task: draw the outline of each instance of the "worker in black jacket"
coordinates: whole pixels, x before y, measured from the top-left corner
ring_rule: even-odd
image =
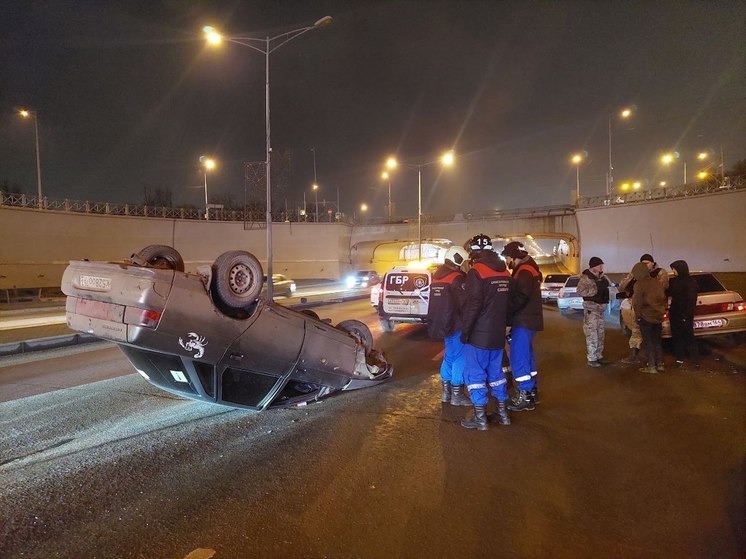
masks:
[[[506,405],[508,398],[505,374],[502,367],[502,362],[507,322],[507,308],[511,279],[504,263],[493,250],[491,239],[486,235],[478,234],[469,241],[471,268],[466,276],[461,341],[466,344],[464,374],[475,411],[473,418],[461,420],[462,426],[471,429],[488,430],[486,411],[489,390],[497,400],[498,422],[502,425],[509,425],[510,421]]]
[[[513,241],[506,244],[501,254],[507,259],[508,265],[512,270],[513,283],[510,296],[509,311],[509,321],[511,325],[510,362],[517,391],[507,407],[512,411],[534,410],[538,396],[537,384],[537,369],[533,345],[534,334],[543,329],[543,310],[541,292],[542,275],[536,262],[523,248],[523,244],[517,241]]]
[[[464,345],[461,341],[461,315],[465,297],[464,283],[466,275],[462,268],[468,262],[468,253],[462,247],[452,247],[446,252],[444,263],[433,273],[430,288],[427,319],[428,334],[431,338],[443,340],[445,346],[440,369],[442,384],[442,402],[458,406],[468,406],[472,404],[464,389]]]
[[[689,358],[695,368],[699,368],[699,355],[697,342],[694,335],[694,315],[698,293],[698,286],[696,281],[690,274],[687,262],[683,260],[677,260],[669,265],[676,275],[669,282],[668,294],[670,298],[669,316],[674,357],[678,366],[684,366],[685,358]]]

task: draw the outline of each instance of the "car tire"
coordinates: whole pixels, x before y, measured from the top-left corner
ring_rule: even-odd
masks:
[[[566,308],[560,308],[559,311],[561,316],[567,316],[571,314],[573,312],[572,309]]]
[[[218,256],[213,265],[213,278],[212,287],[214,296],[221,305],[232,311],[243,311],[256,301],[262,290],[264,278],[261,264],[255,256],[245,251],[230,251]]]
[[[169,269],[181,272],[184,272],[185,268],[184,262],[179,252],[170,246],[162,245],[148,245],[137,253],[138,257],[146,262],[151,266],[163,269]]]
[[[391,333],[393,332],[395,328],[395,324],[391,320],[386,318],[382,318],[381,320],[380,318],[380,323],[382,331],[387,333]]]
[[[370,352],[373,346],[373,339],[372,334],[367,326],[363,322],[352,319],[343,321],[337,324],[336,328],[346,332],[359,341],[365,349],[366,355]]]

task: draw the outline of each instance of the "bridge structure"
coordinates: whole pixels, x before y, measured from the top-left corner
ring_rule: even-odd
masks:
[[[525,236],[565,240],[568,251],[560,255],[563,267],[577,273],[592,255],[603,258],[608,272],[626,272],[643,252],[652,253],[662,265],[683,257],[693,268],[718,272],[746,272],[745,237],[746,186],[741,180],[730,185],[632,194],[612,198],[580,199],[576,205],[531,208],[442,216],[423,216],[422,237],[461,245],[474,234],[485,233],[497,240]],[[63,270],[71,259],[121,261],[149,244],[171,245],[182,254],[188,271],[210,262],[227,250],[246,250],[266,261],[266,233],[258,220],[240,213],[210,216],[209,220],[175,210],[129,207],[127,212],[112,211],[112,205],[96,204],[76,205],[69,203],[56,206],[45,200],[41,208],[33,197],[0,197],[0,290],[58,288]],[[293,277],[339,279],[351,270],[363,268],[385,271],[396,263],[400,247],[417,242],[417,218],[394,222],[360,221],[302,222],[284,214],[282,221],[273,222],[273,270]]]

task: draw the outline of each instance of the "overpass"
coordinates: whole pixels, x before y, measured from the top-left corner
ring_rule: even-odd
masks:
[[[746,251],[741,243],[746,234],[743,216],[746,209],[746,189],[739,185],[730,188],[640,196],[580,200],[578,205],[462,214],[454,216],[423,216],[422,235],[424,239],[446,239],[459,244],[479,232],[495,237],[533,236],[566,240],[570,249],[562,264],[576,272],[594,255],[604,258],[609,272],[626,272],[642,252],[651,252],[663,266],[680,257],[688,260],[694,268],[719,272],[746,272]],[[3,195],[0,201],[0,290],[58,287],[62,272],[70,259],[120,260],[150,244],[172,245],[183,255],[188,271],[211,261],[227,250],[249,250],[261,260],[266,259],[266,233],[261,223],[244,221],[244,216],[233,216],[235,220],[196,219],[165,209],[145,215],[136,208],[128,215],[117,215],[113,205],[88,205],[89,211],[75,211],[69,204],[53,210],[45,200],[41,210],[33,198],[21,200]],[[273,222],[273,271],[297,278],[339,278],[353,268],[374,268],[382,272],[391,267],[396,246],[417,242],[417,218],[394,223]]]

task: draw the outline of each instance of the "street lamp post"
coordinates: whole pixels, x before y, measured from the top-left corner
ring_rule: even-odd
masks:
[[[421,229],[422,207],[422,183],[421,179],[422,173],[422,168],[426,167],[439,162],[445,167],[449,167],[453,165],[454,159],[454,155],[453,151],[449,151],[442,155],[440,159],[435,160],[422,164],[404,164],[405,168],[416,171],[418,175],[418,260],[422,261],[422,236]],[[399,162],[391,156],[386,163],[387,168],[393,169],[397,167]]]
[[[574,154],[571,158],[572,163],[576,165],[576,205],[580,198],[580,192],[579,171],[580,165],[587,155],[584,151],[581,155],[581,153]]]
[[[330,16],[325,16],[318,20],[312,25],[300,28],[271,37],[262,38],[233,36],[224,38],[229,41],[252,49],[265,55],[265,113],[266,135],[266,218],[267,240],[267,277],[271,279],[267,283],[267,301],[273,301],[272,269],[272,232],[271,201],[271,139],[270,116],[270,54],[294,39],[307,32],[330,24],[334,18]],[[222,41],[223,37],[212,27],[206,26],[203,31],[209,44],[216,45]]]
[[[208,220],[209,218],[208,195],[208,186],[207,179],[208,171],[212,170],[216,167],[216,163],[214,159],[208,157],[203,155],[198,159],[203,169],[204,177],[204,186],[205,208],[205,219]]]
[[[608,117],[608,135],[609,157],[609,166],[606,178],[606,191],[607,197],[611,195],[613,184],[612,146],[612,120],[616,113],[611,113]],[[628,119],[632,114],[632,110],[628,108],[624,108],[618,115],[621,119]]]
[[[319,221],[318,204],[318,192],[319,186],[315,182],[312,186],[312,190],[314,191],[315,199],[315,221],[317,222]]]
[[[388,203],[387,210],[388,220],[390,223],[392,218],[391,201],[391,182],[389,173],[386,171],[384,171],[381,176],[382,179],[387,181],[388,185]]]
[[[40,164],[39,134],[38,131],[38,115],[37,111],[33,111],[22,109],[19,112],[20,116],[25,119],[33,117],[35,133],[35,149],[36,159],[37,181],[37,187],[38,207],[43,209],[42,186]]]

